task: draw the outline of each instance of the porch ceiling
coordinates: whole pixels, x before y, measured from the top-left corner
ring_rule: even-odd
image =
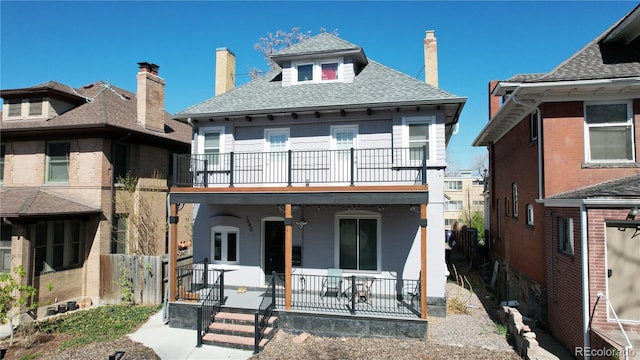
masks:
[[[329,191],[312,188],[297,188],[295,192],[289,188],[253,189],[236,188],[232,190],[228,188],[217,190],[210,188],[203,189],[195,188],[173,188],[169,195],[169,203],[195,203],[232,205],[268,205],[288,203],[302,205],[330,205],[369,204],[373,205],[382,204],[417,204],[428,203],[428,186],[414,186],[395,190],[367,188],[363,189],[345,187]]]

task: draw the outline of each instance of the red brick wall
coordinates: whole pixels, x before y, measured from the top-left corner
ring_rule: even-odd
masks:
[[[580,208],[547,208],[544,215],[547,253],[546,252],[546,263],[548,278],[547,284],[548,306],[548,320],[551,333],[573,354],[573,348],[583,346],[583,311],[582,300],[581,243]],[[558,237],[558,217],[573,218],[573,236],[574,242],[573,255],[567,255],[559,250]]]
[[[628,167],[602,168],[584,168],[585,157],[584,138],[585,134],[583,102],[567,102],[563,103],[545,103],[543,107],[544,175],[545,179],[544,196],[547,197],[570,190],[579,188],[622,177],[640,173],[640,168],[634,166]],[[634,100],[634,118],[636,165],[640,156],[640,100]]]
[[[497,228],[496,199],[500,199],[500,207],[501,239],[497,239],[494,248],[497,254],[511,264],[511,266],[524,273],[535,282],[545,286],[546,278],[544,263],[544,234],[534,229],[542,229],[544,225],[542,216],[543,206],[534,202],[538,197],[538,165],[537,142],[530,143],[528,115],[526,120],[522,121],[494,145],[491,157],[493,163],[491,227],[492,237],[497,237],[498,232]],[[518,195],[518,217],[513,217],[512,185],[515,181],[517,185]],[[534,208],[534,227],[526,225],[526,204],[532,204]],[[505,217],[505,197],[509,205],[509,214]]]

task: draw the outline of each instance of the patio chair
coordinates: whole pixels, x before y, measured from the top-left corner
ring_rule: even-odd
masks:
[[[342,271],[341,269],[331,268],[327,270],[327,277],[323,281],[321,290],[320,295],[321,298],[328,297],[333,297],[338,298],[341,296],[342,282],[343,282]]]
[[[410,303],[413,308],[415,306],[414,301],[418,300],[418,304],[420,303],[421,283],[421,274],[415,284],[415,285],[412,289],[408,289],[407,291],[407,295],[409,295],[410,299]]]

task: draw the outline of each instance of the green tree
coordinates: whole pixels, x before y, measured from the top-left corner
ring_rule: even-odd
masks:
[[[22,266],[18,266],[13,269],[12,274],[8,272],[4,272],[0,273],[0,323],[4,324],[9,321],[10,333],[10,344],[13,345],[13,318],[27,311],[37,309],[37,303],[30,303],[37,291],[34,287],[24,284],[23,280],[26,276],[26,272]]]

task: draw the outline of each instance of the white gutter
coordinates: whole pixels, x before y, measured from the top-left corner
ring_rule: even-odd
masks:
[[[542,158],[542,144],[541,120],[541,115],[537,105],[535,106],[528,104],[519,101],[515,95],[515,90],[511,97],[512,101],[517,104],[536,111],[536,125],[538,132],[538,142],[537,151],[538,159],[537,163],[538,169],[538,199],[542,199],[542,186],[543,188],[542,179],[542,173],[543,169]]]
[[[598,208],[621,207],[625,207],[640,206],[640,199],[540,199],[535,201],[549,207],[576,207],[587,206],[590,208]]]
[[[581,205],[580,209],[581,217],[581,246],[582,268],[582,287],[583,309],[583,349],[590,349],[589,323],[589,286],[588,263],[588,243],[587,214],[585,205]],[[585,360],[590,360],[590,354],[585,352]]]

